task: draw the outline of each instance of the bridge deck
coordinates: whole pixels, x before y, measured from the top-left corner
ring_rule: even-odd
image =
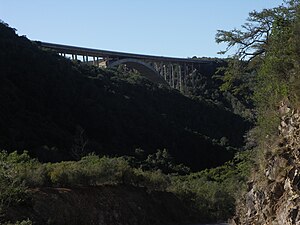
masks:
[[[170,62],[174,62],[203,64],[211,63],[213,61],[209,60],[196,59],[186,58],[166,57],[162,56],[147,55],[130,53],[111,51],[88,48],[72,46],[59,44],[50,43],[37,41],[38,45],[39,44],[43,47],[53,49],[59,52],[62,52],[68,54],[86,55],[94,57],[121,58],[130,58],[148,60],[159,61]]]

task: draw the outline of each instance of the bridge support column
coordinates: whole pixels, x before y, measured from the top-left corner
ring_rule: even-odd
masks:
[[[168,83],[167,76],[167,70],[166,65],[163,65],[163,74],[164,78]]]
[[[181,65],[178,65],[178,70],[179,84],[179,89],[182,93],[183,90],[182,89],[182,76],[181,69]]]
[[[175,65],[171,64],[171,69],[172,83],[172,87],[175,88],[175,73],[174,66]]]
[[[185,62],[183,70],[184,72],[184,78],[185,86],[186,86],[188,74],[189,74],[188,71],[188,66],[186,64]]]
[[[86,55],[82,55],[83,61],[84,62],[88,62],[88,56]]]

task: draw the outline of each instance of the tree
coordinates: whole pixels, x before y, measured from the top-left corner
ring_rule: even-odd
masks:
[[[75,158],[73,159],[79,160],[83,157],[87,155],[88,153],[87,147],[88,143],[88,139],[86,138],[85,131],[82,127],[78,126],[76,128],[76,133],[74,137],[74,142],[71,150],[72,156]]]
[[[222,78],[223,82],[220,89],[224,91],[229,91],[236,96],[244,98],[245,102],[248,103],[252,100],[248,96],[255,92],[256,83],[258,83],[257,76],[269,52],[275,50],[270,46],[274,41],[277,32],[283,31],[286,27],[290,27],[296,16],[296,10],[299,0],[288,1],[283,5],[270,9],[265,9],[259,12],[257,11],[250,12],[246,23],[239,29],[234,29],[229,31],[219,30],[216,35],[216,43],[227,43],[227,48],[219,54],[225,54],[231,49],[235,47],[236,49],[235,53],[228,59],[228,67],[221,69],[225,71]]]
[[[10,206],[19,204],[24,201],[27,197],[26,187],[23,182],[18,173],[18,169],[16,165],[17,163],[21,163],[26,161],[30,159],[26,151],[23,154],[19,155],[15,152],[9,154],[5,151],[0,151],[0,224],[2,224],[6,212]]]
[[[295,10],[296,1],[290,1],[286,7],[282,5],[271,9],[264,9],[260,12],[253,10],[255,11],[250,12],[246,23],[242,25],[242,29],[235,29],[228,31],[218,30],[215,39],[217,43],[226,43],[227,47],[224,51],[218,52],[221,54],[225,54],[232,48],[236,46],[237,48],[233,58],[240,60],[249,62],[255,58],[263,55],[267,52],[271,34],[274,27],[284,26],[291,21],[291,17],[293,17],[293,13]]]
[[[300,85],[300,74],[299,59],[300,55],[299,48],[299,23],[300,19],[299,6],[300,1],[291,1],[287,7],[287,16],[278,19],[274,21],[273,29],[268,47],[268,51],[260,68],[257,78],[257,83],[255,88],[254,97],[258,114],[258,120],[259,130],[262,135],[258,135],[261,137],[270,136],[277,134],[277,127],[279,123],[280,117],[278,109],[281,103],[293,108],[298,108],[300,95],[299,91]]]

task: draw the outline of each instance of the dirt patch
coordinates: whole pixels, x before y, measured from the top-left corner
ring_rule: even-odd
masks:
[[[32,196],[31,200],[24,205],[17,208],[11,208],[7,214],[7,216],[11,221],[29,218],[36,224],[75,225],[87,224],[92,225],[149,225],[189,223],[193,221],[193,215],[176,196],[171,193],[165,192],[153,192],[149,193],[143,188],[139,188],[128,186],[100,186],[98,187],[81,187],[69,189],[67,188],[40,188],[30,190]]]

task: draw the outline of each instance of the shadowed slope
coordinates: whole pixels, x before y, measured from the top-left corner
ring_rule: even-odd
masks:
[[[55,161],[73,159],[76,152],[82,143],[86,144],[80,153],[85,154],[95,152],[99,154],[120,155],[133,154],[136,148],[142,148],[148,153],[154,152],[158,149],[167,148],[176,161],[185,163],[196,169],[214,166],[230,159],[233,153],[229,146],[241,146],[243,139],[243,135],[248,126],[242,118],[214,105],[203,102],[195,101],[182,95],[176,91],[161,87],[139,77],[131,76],[127,77],[114,71],[104,70],[78,63],[74,63],[51,52],[43,51],[24,37],[18,37],[12,29],[0,23],[0,147],[9,150],[17,150],[29,149],[32,154],[38,156],[41,161]],[[220,143],[221,138],[225,140],[225,145]]]

